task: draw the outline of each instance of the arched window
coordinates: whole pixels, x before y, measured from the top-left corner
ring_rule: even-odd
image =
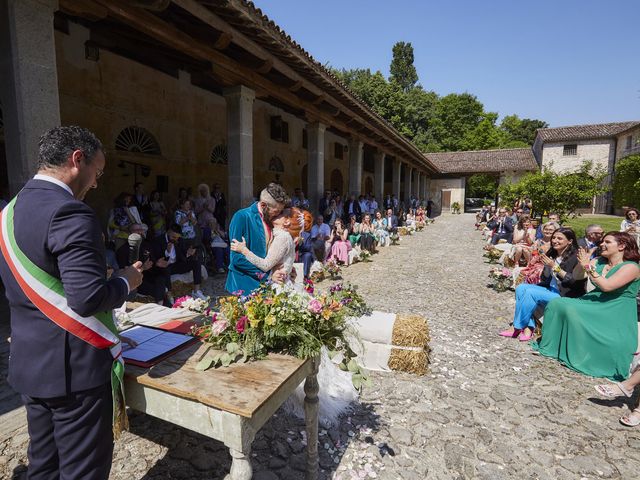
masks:
[[[144,128],[135,126],[130,126],[122,130],[118,136],[115,143],[115,150],[125,151],[150,155],[161,155],[160,147],[155,137]]]
[[[228,165],[228,152],[227,145],[219,144],[214,147],[211,153],[210,158],[211,163],[215,164]]]

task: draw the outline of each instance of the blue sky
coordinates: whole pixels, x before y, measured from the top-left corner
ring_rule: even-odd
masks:
[[[392,46],[397,40],[413,43],[417,71],[423,87],[441,94],[468,92],[476,95],[488,111],[498,112],[502,116],[515,113],[521,117],[542,119],[555,126],[635,120],[640,120],[640,2],[636,0],[549,0],[535,1],[513,0],[383,0],[254,0],[255,4],[320,62],[338,68],[370,68],[388,75]]]

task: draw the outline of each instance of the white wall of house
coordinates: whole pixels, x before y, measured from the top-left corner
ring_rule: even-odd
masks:
[[[434,211],[443,214],[449,213],[449,210],[442,211],[442,195],[443,191],[451,191],[451,205],[454,202],[458,202],[463,210],[465,195],[465,177],[460,178],[446,178],[444,179],[432,178],[429,183],[428,190],[428,198],[431,198],[434,203]]]
[[[637,127],[618,136],[617,138],[616,161],[620,160],[620,159],[633,154],[640,154],[640,127]]]
[[[557,172],[569,172],[577,170],[581,166],[584,161],[592,161],[595,165],[599,165],[607,169],[613,165],[615,151],[614,147],[615,139],[600,139],[596,140],[566,141],[562,142],[545,143],[542,148],[542,167],[550,167]],[[577,145],[577,150],[575,155],[564,155],[565,145]]]

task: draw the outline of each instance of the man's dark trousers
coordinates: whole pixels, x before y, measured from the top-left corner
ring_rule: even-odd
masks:
[[[111,385],[108,383],[102,386],[80,392],[75,392],[63,397],[44,399],[21,395],[27,412],[30,441],[28,452],[29,461],[28,480],[108,480],[113,450],[112,415],[112,398]],[[64,463],[60,463],[59,458],[63,459]]]

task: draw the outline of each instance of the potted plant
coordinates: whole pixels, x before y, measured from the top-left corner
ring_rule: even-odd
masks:
[[[453,202],[451,206],[451,212],[454,214],[460,214],[460,206],[459,202]]]

